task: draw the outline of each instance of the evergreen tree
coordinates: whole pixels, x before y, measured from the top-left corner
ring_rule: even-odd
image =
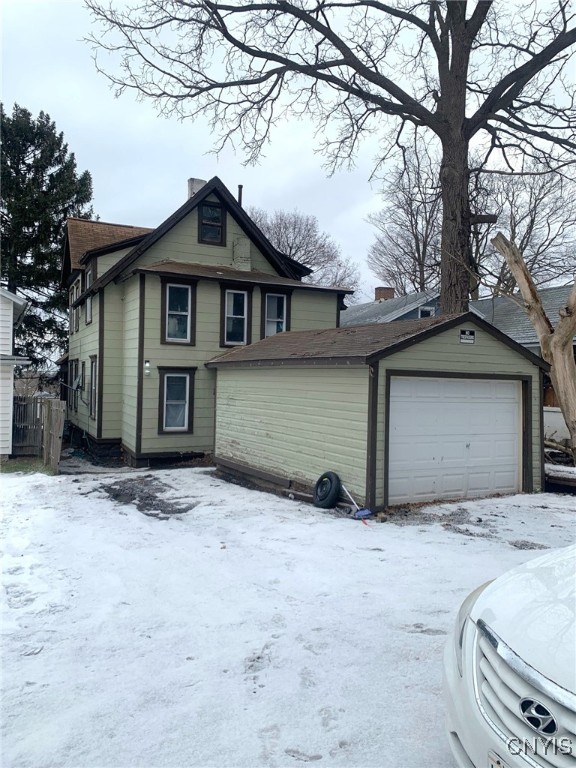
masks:
[[[49,115],[41,112],[36,120],[29,111],[15,104],[10,117],[0,103],[1,135],[1,191],[0,214],[1,254],[1,280],[7,289],[27,299],[30,307],[15,334],[16,353],[23,354],[39,366],[46,366],[55,360],[66,346],[67,330],[67,292],[60,287],[61,258],[64,240],[64,228],[67,216],[90,217],[93,211],[88,206],[92,198],[92,181],[88,170],[78,176],[74,154],[69,152],[62,133],[58,133]]]

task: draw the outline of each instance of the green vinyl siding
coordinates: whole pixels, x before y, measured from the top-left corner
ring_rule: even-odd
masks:
[[[220,287],[216,282],[200,281],[196,293],[196,342],[195,346],[176,344],[161,344],[161,283],[158,277],[146,275],[145,335],[144,358],[150,361],[150,375],[143,378],[142,420],[142,440],[141,449],[143,453],[174,452],[204,452],[213,450],[214,430],[214,402],[215,372],[204,367],[204,362],[220,353]],[[160,380],[159,367],[197,368],[194,378],[193,434],[180,434],[176,433],[158,434],[159,400],[159,386]]]
[[[205,362],[223,352],[220,346],[220,310],[221,292],[220,285],[214,281],[198,280],[196,294],[196,332],[195,345],[161,344],[161,280],[153,275],[147,275],[145,301],[144,358],[150,361],[150,375],[143,378],[142,418],[142,435],[141,450],[143,454],[169,452],[199,452],[212,451],[214,447],[215,398],[216,372],[205,368]],[[196,368],[194,379],[193,434],[158,433],[160,374],[159,369],[167,367]],[[297,290],[292,293],[292,321],[298,321],[297,312],[304,312],[307,318],[306,327],[326,327],[329,317],[335,318],[336,308],[336,295],[330,295],[328,301],[322,295],[317,305],[314,300],[319,296],[314,292],[301,297]],[[259,287],[254,287],[252,293],[252,340],[257,341],[260,337],[261,296]],[[137,278],[132,278],[129,283],[135,283]]]
[[[301,482],[308,486],[313,485],[321,474],[328,470],[337,472],[348,489],[362,503],[365,496],[368,392],[368,367],[313,368],[307,366],[288,368],[219,368],[218,373],[215,456],[249,465],[258,469]]]
[[[292,296],[291,307],[292,320],[291,331],[314,329],[324,329],[335,328],[338,314],[338,299],[336,293],[306,290],[299,291],[295,290]]]
[[[384,497],[385,475],[384,471],[385,449],[385,385],[386,387],[385,364],[385,360],[375,364],[378,366],[378,390],[376,408],[376,461],[375,484],[375,503],[378,508],[383,504]]]
[[[122,416],[121,420],[122,432],[122,443],[132,451],[136,451],[137,401],[138,342],[139,306],[139,281],[136,276],[123,284],[124,288],[123,312],[124,318],[122,335],[123,339],[122,392]]]
[[[377,473],[377,504],[382,504],[385,478],[383,474],[385,429],[385,385],[386,371],[418,371],[447,373],[482,374],[532,376],[532,455],[534,491],[541,491],[540,385],[538,368],[523,356],[472,323],[466,323],[435,335],[380,361],[378,410]],[[460,342],[460,329],[469,328],[476,330],[475,344],[464,344]]]
[[[124,336],[123,299],[124,287],[111,283],[105,288],[104,335],[103,349],[104,353],[103,365],[102,398],[102,438],[121,438],[123,379],[124,353]]]
[[[86,326],[85,319],[85,305],[80,306],[79,330],[69,336],[69,361],[78,360],[78,371],[81,372],[83,361],[85,365],[85,381],[84,390],[78,391],[77,402],[77,411],[72,407],[68,407],[68,418],[72,424],[94,437],[97,437],[97,422],[89,416],[90,376],[90,356],[98,355],[99,341],[99,313],[100,295],[95,295],[93,299],[92,312],[92,322]],[[69,381],[70,386],[74,382]]]
[[[102,276],[127,254],[133,248],[127,248],[125,249],[117,250],[112,253],[100,256],[94,259],[94,262],[96,266],[96,273],[94,276],[94,281],[97,278]]]
[[[234,257],[235,251],[250,254],[250,263],[239,267],[274,275],[278,273],[254,244],[250,242],[243,230],[230,214],[226,212],[226,242],[224,246],[198,243],[198,210],[194,209],[171,229],[155,244],[138,259],[138,266],[146,266],[165,260],[207,265],[220,265],[232,268],[236,266]]]

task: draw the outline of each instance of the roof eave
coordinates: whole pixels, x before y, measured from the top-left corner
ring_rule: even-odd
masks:
[[[112,243],[107,245],[85,251],[79,260],[79,264],[84,264],[91,258],[115,252],[115,251],[137,245],[148,235],[139,235]]]
[[[461,315],[448,319],[409,337],[402,339],[380,351],[366,357],[367,364],[372,364],[413,345],[464,323],[472,322],[537,366],[548,372],[550,365],[539,356],[533,353],[520,344],[474,313],[470,311]]]
[[[210,368],[218,368],[222,367],[233,368],[251,368],[274,367],[305,366],[317,367],[328,366],[340,366],[345,367],[366,365],[368,359],[364,356],[337,356],[333,357],[301,357],[287,358],[244,360],[228,360],[216,358],[205,363],[205,367]]]
[[[137,267],[115,278],[115,282],[120,283],[124,282],[137,274],[146,274],[157,275],[161,277],[177,277],[196,281],[201,280],[209,280],[219,282],[228,282],[233,283],[244,282],[258,285],[295,290],[303,289],[304,290],[334,293],[344,296],[353,294],[355,290],[338,287],[330,286],[323,286],[295,281],[299,284],[292,285],[280,283],[275,283],[273,279],[276,275],[270,275],[270,280],[262,279],[255,279],[252,277],[243,278],[236,275],[232,276],[220,275],[200,275],[188,274],[178,271],[163,270],[151,269],[147,267]],[[252,274],[246,271],[247,276]]]
[[[116,264],[113,268],[109,270],[110,276],[108,282],[113,279],[117,281],[122,272],[130,266],[134,261],[159,240],[205,199],[211,194],[215,194],[227,206],[230,213],[262,250],[269,262],[280,272],[282,276],[290,278],[292,276],[280,253],[276,250],[243,210],[219,178],[215,176],[202,187],[196,194],[191,197],[152,232],[148,235]]]

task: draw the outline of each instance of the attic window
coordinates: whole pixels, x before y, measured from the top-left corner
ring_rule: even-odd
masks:
[[[421,306],[419,309],[419,315],[418,313],[419,318],[430,318],[435,316],[435,306]]]
[[[216,245],[225,245],[225,213],[219,203],[204,203],[199,206],[199,231],[198,238],[200,243]]]

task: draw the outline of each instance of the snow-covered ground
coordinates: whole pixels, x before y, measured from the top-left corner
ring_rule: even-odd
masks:
[[[453,765],[444,736],[441,685],[441,651],[461,600],[473,587],[539,554],[538,549],[563,546],[575,540],[575,497],[546,494],[433,506],[380,523],[339,518],[307,505],[222,482],[206,468],[99,476],[4,475],[1,480],[4,554],[2,765],[23,768],[283,767],[308,762],[351,768],[442,768]],[[124,502],[138,492],[141,504],[152,517]]]

